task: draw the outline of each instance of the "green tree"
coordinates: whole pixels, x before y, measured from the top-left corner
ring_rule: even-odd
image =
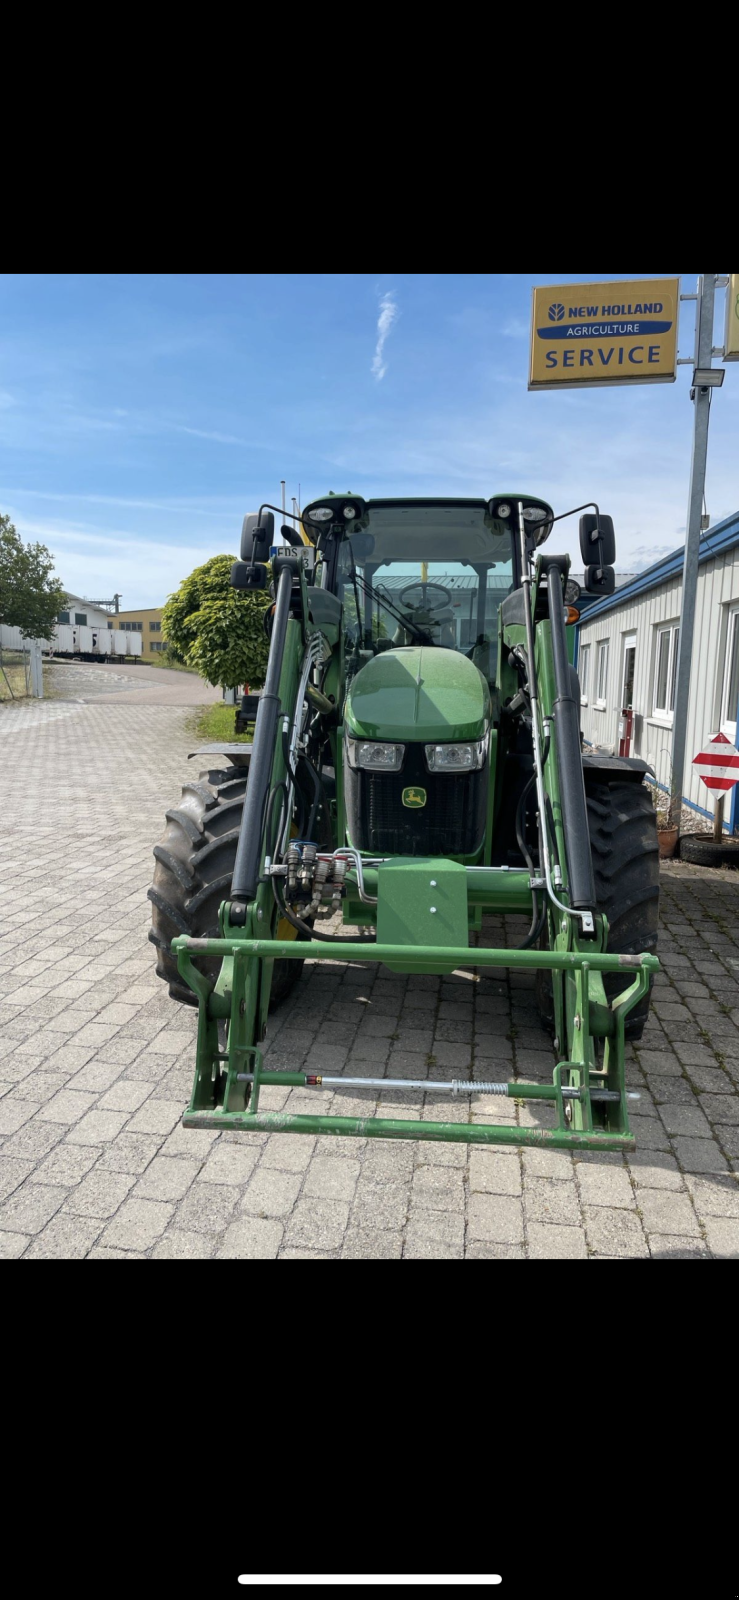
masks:
[[[18,627],[26,637],[50,639],[61,607],[66,599],[64,587],[58,579],[52,577],[53,558],[47,547],[39,543],[24,544],[8,516],[0,513],[0,621],[9,626]]]
[[[229,688],[247,682],[256,688],[264,682],[268,653],[268,642],[264,629],[264,613],[272,601],[265,591],[238,591],[230,586],[230,572],[234,557],[220,554],[198,567],[182,582],[177,592],[169,597],[162,613],[162,632],[171,647],[209,683]]]

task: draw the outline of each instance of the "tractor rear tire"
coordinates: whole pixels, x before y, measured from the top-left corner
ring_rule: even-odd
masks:
[[[171,946],[172,938],[182,934],[197,937],[219,937],[218,914],[219,904],[229,896],[233,874],[247,779],[232,768],[200,774],[200,780],[185,783],[179,804],[166,812],[167,828],[160,843],[154,847],[155,866],[153,883],[147,894],[154,907],[149,938],[156,948],[156,974],[168,983],[170,996],[183,1004],[197,1005],[197,996],[181,978]],[[295,960],[275,960],[270,997],[270,1009],[283,1002],[300,977],[304,962]],[[195,957],[194,964],[197,969],[215,980],[221,963],[217,958]]]
[[[586,781],[586,796],[597,908],[609,919],[608,953],[623,954],[655,953],[657,943],[659,911],[659,853],[656,816],[649,789],[633,780]],[[543,1027],[554,1032],[554,1013],[551,977],[545,970],[537,973],[537,997]],[[634,1042],[641,1038],[648,1015],[653,981],[650,974],[650,990],[625,1018],[625,1038]],[[603,974],[606,993],[610,1001],[634,981],[629,973]]]

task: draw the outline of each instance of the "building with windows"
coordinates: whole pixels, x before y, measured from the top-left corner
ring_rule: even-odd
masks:
[[[654,770],[659,788],[670,791],[672,732],[682,587],[682,548],[630,580],[613,594],[589,607],[579,626],[576,662],[581,688],[582,730],[586,743],[618,752],[621,715],[627,708],[633,710],[633,731],[629,753],[644,758]],[[712,799],[690,763],[709,735],[720,730],[736,745],[739,696],[739,516],[738,512],[701,536],[688,719],[684,803],[702,815],[713,817]],[[739,834],[739,785],[734,787],[724,827]]]
[[[116,627],[127,632],[138,632],[142,639],[142,660],[151,659],[166,649],[166,640],[162,632],[162,608],[149,608],[144,610],[121,611],[116,620]]]
[[[71,594],[67,593],[64,605],[57,616],[57,623],[63,625],[113,628],[119,626],[113,607],[108,608]]]

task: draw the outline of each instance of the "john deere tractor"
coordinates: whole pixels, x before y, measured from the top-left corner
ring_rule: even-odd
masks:
[[[195,1080],[184,1126],[607,1149],[633,1148],[624,1078],[625,1041],[641,1036],[657,962],[658,856],[656,824],[643,762],[581,751],[580,692],[569,646],[579,588],[569,578],[570,557],[542,550],[556,518],[551,506],[531,495],[500,494],[489,500],[377,499],[331,493],[312,503],[276,544],[273,507],[246,517],[231,583],[239,590],[268,592],[269,661],[252,744],[209,747],[211,770],[186,786],[155,854],[153,937],[159,970],[175,999],[199,1004]],[[324,1091],[391,1091],[393,1079],[266,1069],[262,1049],[271,1005],[284,999],[305,963],[339,960],[381,964],[398,974],[448,974],[468,968],[481,983],[500,969],[535,969],[540,1017],[553,1034],[556,1060],[551,1083],[395,1080],[403,1090],[553,1102],[546,1126],[497,1126],[469,1111],[465,1120],[436,1121],[350,1115],[322,1112]],[[578,507],[586,588],[597,595],[612,592],[615,545],[612,522],[595,507]],[[489,948],[480,940],[484,915],[524,914],[525,937],[515,947]],[[311,1091],[316,1108],[273,1112],[259,1108],[265,1086]]]

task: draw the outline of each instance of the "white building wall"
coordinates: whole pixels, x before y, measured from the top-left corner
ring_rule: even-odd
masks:
[[[631,754],[643,757],[653,767],[659,784],[669,790],[671,778],[672,717],[655,717],[654,698],[658,631],[663,625],[679,623],[682,581],[678,575],[590,620],[585,616],[579,630],[578,668],[581,672],[583,650],[590,647],[587,692],[582,705],[582,728],[586,742],[618,749],[618,728],[623,680],[624,640],[630,634],[637,635],[633,700],[635,727]],[[692,760],[709,734],[718,732],[726,657],[728,624],[732,604],[739,602],[739,546],[735,546],[699,566],[688,721],[684,791],[686,801],[712,815],[713,801],[692,767]],[[609,640],[609,664],[604,708],[596,704],[597,644]]]

